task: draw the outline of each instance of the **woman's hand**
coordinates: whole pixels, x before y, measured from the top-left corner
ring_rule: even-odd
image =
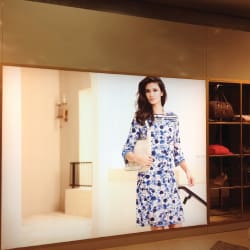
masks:
[[[192,175],[191,175],[189,171],[187,174],[188,186],[194,186],[194,179]]]
[[[187,179],[188,183],[188,186],[194,186],[194,179],[188,167],[187,166],[186,162],[184,161],[183,160],[180,164],[181,167],[186,174]]]
[[[153,158],[152,156],[148,156],[144,155],[146,156],[142,155],[144,156],[140,155],[135,155],[135,162],[139,165],[144,167],[148,167],[150,168],[153,163]]]
[[[153,157],[151,156],[139,156],[138,159],[138,164],[142,166],[140,170],[139,171],[141,172],[145,172],[149,170],[153,163]]]
[[[130,152],[126,155],[126,159],[131,162],[134,162],[143,167],[142,171],[146,171],[147,170],[152,166],[153,162],[153,157],[151,156],[143,155],[139,155],[132,152]]]

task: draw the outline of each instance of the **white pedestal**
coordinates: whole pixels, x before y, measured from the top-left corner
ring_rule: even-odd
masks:
[[[65,213],[70,215],[86,217],[91,217],[92,215],[92,189],[90,188],[70,188],[65,190]]]

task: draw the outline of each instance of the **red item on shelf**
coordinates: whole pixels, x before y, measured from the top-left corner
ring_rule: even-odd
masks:
[[[226,147],[222,145],[218,144],[212,144],[214,145],[209,145],[208,150],[209,155],[232,155],[233,153]]]

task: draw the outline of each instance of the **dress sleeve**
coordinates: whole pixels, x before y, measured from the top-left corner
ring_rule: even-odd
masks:
[[[133,152],[134,150],[135,145],[137,140],[141,137],[141,125],[139,125],[135,118],[134,118],[131,123],[131,124],[128,137],[127,138],[125,145],[123,146],[122,155],[123,158],[125,163],[129,162],[126,159],[126,154],[130,152]]]
[[[174,156],[175,166],[178,166],[184,159],[185,161],[184,155],[181,149],[180,139],[179,130],[179,121],[177,117],[176,124],[175,140],[174,149]]]

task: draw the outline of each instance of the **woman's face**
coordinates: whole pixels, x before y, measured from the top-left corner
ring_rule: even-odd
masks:
[[[158,84],[159,83],[152,82],[150,83],[148,83],[145,88],[145,94],[148,101],[151,105],[161,105],[161,98],[163,95],[163,93],[160,88]]]

